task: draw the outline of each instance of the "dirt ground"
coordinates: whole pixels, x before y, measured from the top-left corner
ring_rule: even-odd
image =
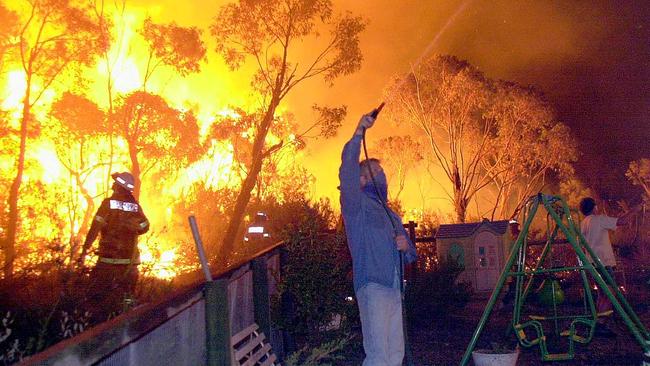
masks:
[[[409,330],[409,337],[414,364],[418,366],[439,365],[458,365],[477,325],[487,301],[487,296],[475,296],[464,309],[451,313],[429,324],[412,324]],[[561,362],[542,362],[538,347],[521,349],[518,365],[641,365],[643,351],[620,317],[616,315],[608,321],[608,325],[617,335],[613,338],[596,337],[587,345],[576,344],[575,359]],[[646,284],[650,274],[647,270],[629,271],[627,278],[628,291],[626,296],[646,327],[650,326],[650,312],[647,307],[650,303],[650,286]],[[479,340],[477,348],[489,344],[491,339],[496,339],[504,332],[512,317],[511,307],[499,310],[495,310]],[[335,362],[336,365],[360,365],[364,357],[360,334],[358,334],[353,345],[347,350],[344,361]],[[569,342],[563,337],[554,338],[549,334],[549,344],[557,343],[557,353],[566,352]]]

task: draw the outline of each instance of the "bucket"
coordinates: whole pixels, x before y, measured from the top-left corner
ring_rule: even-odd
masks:
[[[519,354],[519,348],[509,353],[494,353],[494,351],[488,350],[477,350],[472,352],[472,358],[475,366],[515,366],[517,362]]]

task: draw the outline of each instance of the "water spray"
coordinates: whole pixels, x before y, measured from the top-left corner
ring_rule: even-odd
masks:
[[[412,354],[408,340],[408,336],[406,320],[406,314],[404,304],[405,297],[404,274],[404,262],[403,253],[399,251],[400,264],[399,268],[400,288],[402,307],[402,315],[405,351],[406,365],[410,366],[414,366]],[[419,65],[427,54],[429,54],[438,41],[441,36],[471,2],[473,0],[465,0],[448,19],[432,40],[423,51],[416,60],[414,64],[411,64],[411,69],[414,74],[415,66]],[[381,195],[370,166],[367,166],[371,180],[386,214],[393,228],[395,238],[399,235],[398,225],[391,214],[387,204]],[[382,103],[369,114],[375,121],[379,114],[384,107],[386,102],[391,100],[393,95],[389,94]],[[366,143],[366,129],[364,126],[362,136],[363,148],[366,161],[369,160]],[[403,79],[394,90],[397,90],[407,79]]]

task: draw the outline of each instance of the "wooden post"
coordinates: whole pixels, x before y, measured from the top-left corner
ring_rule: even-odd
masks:
[[[408,230],[410,239],[416,247],[417,249],[415,228],[417,227],[417,223],[413,221],[409,221],[408,224]],[[413,281],[416,279],[417,275],[417,267],[416,263],[412,263],[408,265],[409,272],[409,280]]]
[[[207,282],[204,289],[205,303],[206,337],[207,355],[207,366],[224,366],[231,365],[230,320],[228,294],[228,279],[220,279],[215,281]]]
[[[271,324],[270,317],[269,284],[268,286],[267,267],[266,256],[255,258],[252,263],[253,275],[253,292],[254,318],[260,329],[267,337],[270,337]]]

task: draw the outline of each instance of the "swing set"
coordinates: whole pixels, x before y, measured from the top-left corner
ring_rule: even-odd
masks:
[[[611,315],[613,311],[598,315],[591,290],[589,278],[599,286],[612,303],[614,309],[621,317],[635,339],[641,345],[646,361],[650,356],[650,334],[630,305],[612,276],[589,246],[571,217],[569,207],[561,197],[539,194],[529,198],[523,207],[523,226],[511,250],[506,264],[501,273],[481,318],[461,361],[461,366],[467,365],[473,351],[507,279],[514,281],[514,307],[510,326],[521,346],[527,348],[538,346],[543,361],[561,361],[574,359],[575,344],[588,344],[592,340],[597,324],[598,317]],[[539,257],[532,266],[527,266],[528,231],[541,205],[547,212],[547,239]],[[563,273],[579,275],[582,286],[582,301],[581,312],[571,308],[568,313],[560,312],[560,305],[565,301],[564,293],[556,276]],[[564,236],[577,260],[577,265],[555,265],[556,261],[551,260],[554,247],[558,247],[558,236],[561,232]],[[533,283],[543,280],[540,290],[544,296],[540,300],[552,309],[551,313],[538,314],[530,313]],[[569,341],[565,352],[551,353],[548,346],[551,334],[554,341],[565,338]],[[550,324],[553,331],[544,331]]]

